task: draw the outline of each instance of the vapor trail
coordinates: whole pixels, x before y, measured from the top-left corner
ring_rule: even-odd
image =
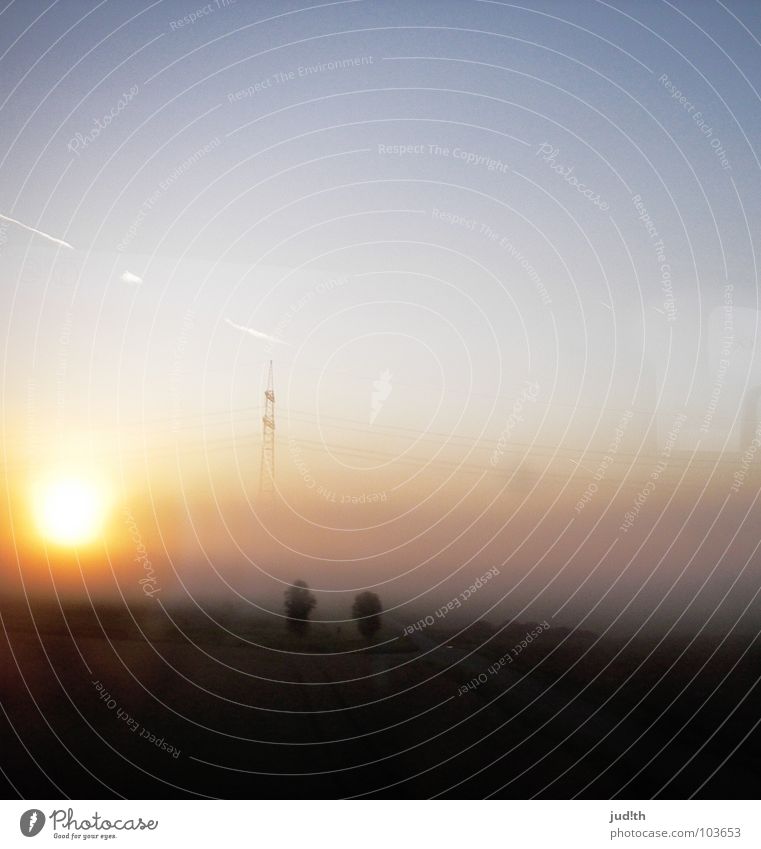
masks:
[[[127,270],[125,270],[120,277],[120,281],[131,285],[141,285],[143,282],[142,278],[138,276]]]
[[[74,250],[72,245],[62,240],[56,238],[44,232],[27,225],[17,220],[4,215],[0,213],[0,219],[7,221],[44,238],[56,244],[69,249]]]
[[[240,330],[260,339],[280,344],[286,344],[283,340],[268,334],[234,323],[229,319],[225,319],[228,324],[234,328]]]

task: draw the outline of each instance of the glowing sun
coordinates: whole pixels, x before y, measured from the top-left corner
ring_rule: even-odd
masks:
[[[72,477],[56,479],[38,487],[35,499],[35,511],[39,529],[43,536],[57,544],[74,546],[89,542],[101,531],[106,511],[106,499],[104,491],[93,481]]]

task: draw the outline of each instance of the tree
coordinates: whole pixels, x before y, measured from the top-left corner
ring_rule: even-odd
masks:
[[[380,629],[382,608],[379,597],[374,593],[369,591],[365,591],[356,595],[352,610],[352,617],[357,620],[357,626],[360,632],[367,640],[371,640],[378,630]]]
[[[311,592],[306,582],[297,579],[285,592],[285,610],[288,628],[301,637],[305,634],[309,625],[309,617],[312,610],[317,605],[317,600]]]

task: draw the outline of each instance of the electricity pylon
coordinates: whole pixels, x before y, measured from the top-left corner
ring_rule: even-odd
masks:
[[[275,402],[272,361],[270,359],[267,387],[265,391],[265,410],[262,420],[263,425],[260,474],[260,494],[271,498],[275,491]]]

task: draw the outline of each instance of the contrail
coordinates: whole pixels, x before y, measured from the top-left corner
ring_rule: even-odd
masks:
[[[287,344],[282,340],[274,336],[234,323],[229,319],[225,319],[228,324],[234,328],[242,331],[257,338],[279,344]]]
[[[10,222],[24,229],[42,237],[56,244],[69,249],[74,250],[73,246],[66,242],[25,224],[19,221],[4,215],[0,214],[0,219]]]

